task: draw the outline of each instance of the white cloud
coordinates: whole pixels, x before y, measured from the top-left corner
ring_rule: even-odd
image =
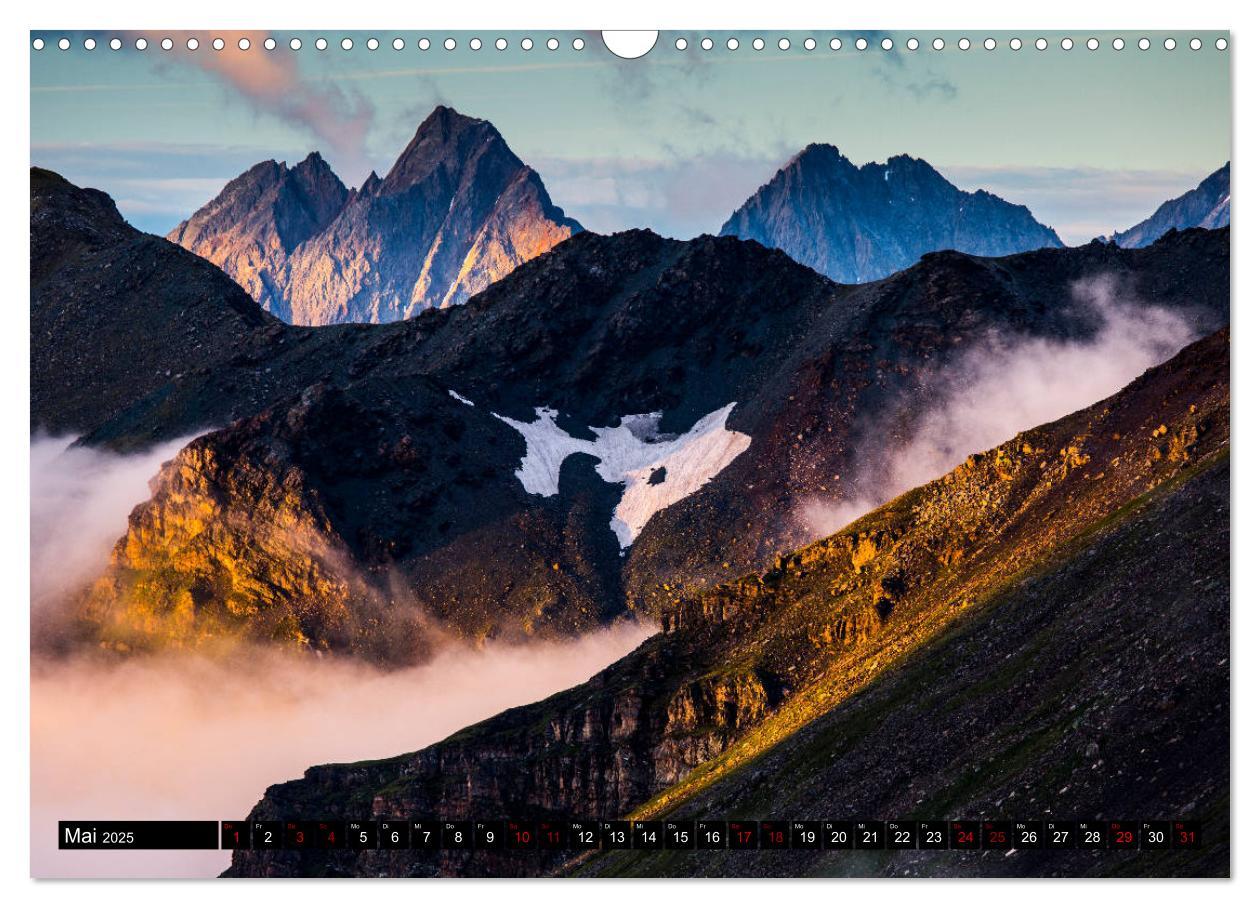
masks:
[[[842,500],[816,498],[805,501],[797,511],[798,520],[814,539],[824,537],[902,493],[945,474],[971,454],[985,451],[1024,431],[1086,407],[1112,395],[1149,368],[1171,357],[1196,337],[1192,326],[1177,312],[1156,306],[1141,306],[1121,293],[1113,280],[1103,278],[1079,282],[1073,289],[1074,303],[1096,318],[1099,326],[1091,338],[1079,342],[1034,337],[997,336],[975,346],[924,383],[938,393],[937,403],[919,418],[900,442],[894,427],[877,420],[857,430],[862,434],[853,463],[863,465],[853,480],[854,495]]]

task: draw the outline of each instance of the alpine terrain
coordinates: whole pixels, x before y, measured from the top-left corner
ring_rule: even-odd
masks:
[[[313,767],[297,780],[271,786],[249,819],[492,818],[772,819],[1002,817],[1022,819],[1192,815],[1203,819],[1206,848],[1195,851],[759,851],[607,851],[580,856],[544,851],[236,851],[229,876],[342,875],[525,875],[555,873],[635,875],[1219,875],[1228,874],[1229,337],[1224,330],[1193,344],[1107,400],[972,456],[947,475],[909,492],[829,537],[778,559],[770,570],[679,595],[660,608],[660,633],[583,685],[479,723],[418,752],[371,762]]]
[[[583,233],[516,269],[465,304],[385,325],[290,326],[274,319],[204,259],[126,226],[107,197],[36,169],[32,173],[32,428],[76,433],[83,444],[125,451],[200,432],[152,481],[150,498],[136,506],[107,570],[84,596],[77,633],[83,641],[117,651],[224,647],[243,641],[399,664],[422,661],[449,635],[470,641],[578,634],[630,613],[657,619],[685,592],[761,572],[844,521],[822,528],[800,516],[815,501],[855,507],[871,494],[869,473],[915,433],[922,420],[955,397],[977,359],[1002,364],[1005,349],[1101,342],[1118,331],[1089,289],[1101,283],[1126,300],[1131,324],[1176,324],[1187,340],[1228,324],[1229,231],[1190,230],[1135,251],[1101,243],[992,259],[942,251],[883,281],[843,287],[761,244],[726,237],[674,242],[640,230],[605,237]],[[880,501],[907,486],[876,481]]]

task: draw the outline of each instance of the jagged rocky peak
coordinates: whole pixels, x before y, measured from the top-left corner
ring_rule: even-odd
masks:
[[[925,253],[949,248],[980,255],[1004,255],[1037,248],[1062,246],[1054,231],[1036,221],[1026,207],[1009,203],[986,191],[967,192],[957,188],[926,161],[904,154],[857,167],[833,145],[813,142],[792,158],[730,217],[720,232],[781,249],[797,260],[834,279],[849,283],[877,280],[912,264]]]
[[[810,143],[785,164],[785,169],[795,164],[802,165],[829,165],[849,161],[846,157],[842,155],[837,147],[828,143]]]
[[[313,152],[293,168],[274,160],[260,162],[227,184],[218,196],[169,234],[168,238],[200,254],[203,241],[222,246],[263,240],[271,229],[286,235],[279,237],[286,249],[291,249],[327,224],[344,205],[349,191],[317,152]]]
[[[508,147],[502,136],[489,121],[466,116],[446,105],[439,105],[419,126],[415,134],[384,179],[382,189],[386,193],[402,191],[427,179],[440,168],[449,176],[457,174],[475,158],[488,153],[500,159],[506,167],[515,170],[524,166]]]
[[[372,170],[364,182],[355,193],[356,196],[369,196],[375,194],[378,190],[382,182],[382,180],[375,170]]]
[[[1161,204],[1151,216],[1127,230],[1114,234],[1111,239],[1118,245],[1128,248],[1147,246],[1157,241],[1170,230],[1181,230],[1197,227],[1212,229],[1228,226],[1230,222],[1231,194],[1230,165],[1228,161],[1224,166],[1206,177],[1198,186],[1178,197]]]
[[[550,200],[539,176],[515,155],[493,125],[440,104],[424,121],[383,179],[374,170],[357,191],[349,192],[317,152],[290,170],[272,161],[255,166],[170,235],[171,239],[218,264],[271,312],[298,324],[399,320],[427,308],[459,304],[522,264],[582,229]]]
[[[289,177],[302,192],[302,197],[309,207],[316,223],[323,227],[339,212],[349,196],[349,191],[318,151],[312,151],[307,157],[289,171]]]
[[[289,253],[326,227],[342,211],[349,197],[349,191],[318,152],[313,152],[294,167],[272,160],[260,162],[229,183],[218,196],[173,230],[166,238],[218,265],[268,311],[287,320],[292,312],[281,289]]]

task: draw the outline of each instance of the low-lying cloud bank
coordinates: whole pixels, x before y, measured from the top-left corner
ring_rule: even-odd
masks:
[[[506,708],[532,702],[582,682],[633,649],[652,633],[652,627],[626,622],[576,640],[483,648],[445,647],[426,665],[387,673],[347,660],[285,657],[266,650],[224,662],[185,653],[107,663],[90,658],[36,662],[31,698],[32,874],[38,877],[210,876],[227,867],[228,852],[59,852],[55,845],[57,819],[242,819],[271,784],[297,777],[310,765],[386,757],[418,749]]]
[[[150,497],[148,482],[190,439],[184,438],[165,443],[139,454],[123,455],[73,445],[73,437],[35,436],[30,447],[31,580],[32,631],[37,635],[45,630],[64,601],[105,570],[113,544],[126,533],[129,511]]]
[[[854,494],[843,500],[816,498],[802,503],[796,518],[813,538],[825,537],[900,494],[947,473],[973,453],[983,452],[1030,428],[1058,419],[1114,394],[1147,369],[1166,360],[1198,336],[1187,317],[1159,306],[1144,306],[1122,293],[1114,280],[1101,278],[1077,283],[1073,289],[1074,304],[1095,319],[1098,328],[1087,341],[1069,341],[997,335],[971,349],[926,382],[939,402],[906,429],[886,419],[873,419],[860,429]]]
[[[31,442],[31,582],[33,654],[31,687],[32,873],[36,876],[204,876],[218,874],[227,864],[226,852],[58,852],[55,842],[57,819],[242,819],[269,784],[292,778],[316,763],[378,758],[418,749],[474,722],[582,682],[634,648],[653,632],[653,628],[628,621],[576,640],[472,648],[447,641],[426,664],[390,673],[350,660],[287,655],[260,649],[235,651],[220,659],[183,651],[116,661],[91,651],[59,657],[42,654],[63,649],[66,620],[82,590],[105,570],[112,546],[126,533],[128,513],[149,496],[148,481],[188,440],[173,441],[141,454],[124,456],[71,446],[71,439],[39,437]]]

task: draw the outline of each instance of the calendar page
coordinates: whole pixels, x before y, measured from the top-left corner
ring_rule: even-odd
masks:
[[[31,874],[36,877],[1227,877],[1230,873],[1230,390],[1231,34],[1226,31],[36,31],[30,32]]]

